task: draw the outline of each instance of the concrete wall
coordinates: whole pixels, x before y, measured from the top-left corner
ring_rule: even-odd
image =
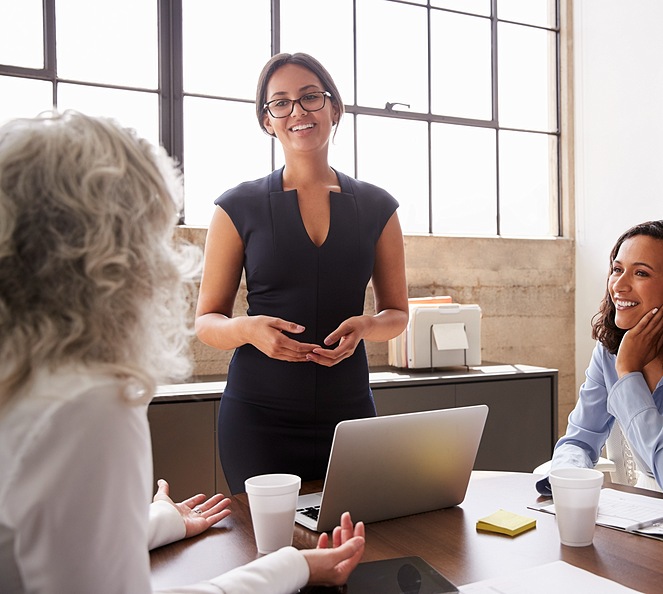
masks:
[[[537,365],[559,369],[559,430],[564,433],[567,417],[575,400],[574,305],[575,301],[574,242],[567,239],[544,240],[407,236],[405,242],[409,296],[449,295],[458,303],[477,303],[482,308],[482,361]],[[225,374],[231,352],[220,352],[194,340],[195,375]],[[374,366],[387,364],[387,343],[367,343],[370,362]],[[203,246],[206,228],[178,228],[178,235]],[[241,315],[245,312],[245,289],[242,285],[234,314]],[[368,311],[372,311],[372,295],[369,287],[366,305]]]

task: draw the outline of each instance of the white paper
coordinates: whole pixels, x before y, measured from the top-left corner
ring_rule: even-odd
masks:
[[[433,324],[432,327],[436,348],[439,350],[449,350],[468,349],[469,345],[464,323],[445,323],[443,324]]]
[[[507,576],[485,580],[459,587],[460,594],[558,594],[562,592],[566,594],[586,594],[590,593],[613,594],[636,593],[637,591],[569,564],[562,561],[557,561],[517,572]]]
[[[659,524],[663,523],[663,499],[651,497],[644,495],[619,491],[605,487],[601,493],[596,524],[603,526],[634,532],[642,530],[642,534],[655,535],[662,535]],[[535,508],[545,512],[555,513],[554,503]],[[646,528],[652,526],[650,530]]]

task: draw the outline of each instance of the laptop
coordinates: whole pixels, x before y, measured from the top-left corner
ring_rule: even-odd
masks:
[[[322,493],[299,495],[295,520],[298,524],[317,532],[330,531],[337,525],[343,512],[350,511],[353,521],[374,522],[455,506],[464,500],[470,476],[476,457],[488,412],[487,405],[470,406],[341,421],[336,427]]]

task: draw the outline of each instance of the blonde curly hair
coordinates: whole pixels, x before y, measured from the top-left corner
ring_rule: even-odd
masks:
[[[201,252],[192,245],[175,245],[173,234],[182,197],[182,183],[176,165],[164,152],[110,119],[93,117],[70,111],[11,121],[0,128],[0,411],[39,368],[73,364],[96,366],[116,375],[136,380],[145,391],[142,401],[149,400],[158,381],[184,377],[190,373],[189,344],[192,331],[189,317],[194,278],[200,270]]]

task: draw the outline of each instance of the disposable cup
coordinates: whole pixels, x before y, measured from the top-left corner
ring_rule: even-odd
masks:
[[[592,544],[595,529],[600,493],[604,477],[603,473],[597,470],[588,468],[559,468],[551,471],[549,475],[560,540],[563,545],[578,547],[587,546]]]
[[[245,481],[245,487],[249,502],[250,510],[258,552],[266,554],[292,544],[297,499],[301,483],[300,477],[292,474],[267,474],[251,477]]]

